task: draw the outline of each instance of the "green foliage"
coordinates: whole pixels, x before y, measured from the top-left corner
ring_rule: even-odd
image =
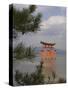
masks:
[[[23,8],[23,10],[22,11],[16,10],[17,9],[13,8],[13,28],[18,31],[21,32],[23,33],[21,34],[27,33],[25,32],[29,32],[38,31],[36,30],[40,27],[39,26],[41,19],[41,15],[39,12],[38,14],[34,16],[32,13],[34,13],[36,9],[36,6],[34,5],[30,5],[29,8]]]
[[[37,70],[34,72],[30,74],[26,73],[25,74],[21,73],[18,71],[16,71],[15,78],[15,79],[17,83],[17,84],[22,85],[33,85],[44,84],[44,76],[42,74],[42,65],[38,66],[37,65]]]
[[[46,84],[44,83],[48,84],[52,84],[56,83],[54,84],[59,83],[66,83],[66,80],[63,78],[59,78],[59,80],[57,81],[55,81],[56,75],[54,71],[53,74],[53,81],[50,80],[50,77],[48,77],[48,82],[45,82],[45,78],[42,73],[42,68],[43,70],[42,66],[42,62],[39,66],[38,65],[36,71],[30,74],[29,75],[27,71],[27,73],[22,73],[18,71],[16,71],[15,76],[15,80],[18,85],[35,85]]]
[[[35,11],[36,7],[35,5],[30,5],[29,8],[29,12],[32,13]]]
[[[27,47],[25,50],[25,57],[29,58],[30,59],[31,59],[36,56],[35,55],[34,51],[31,47]]]
[[[21,78],[23,77],[22,73],[18,73],[20,72],[17,70],[15,75],[15,79],[19,85],[19,82],[21,85],[22,79]]]
[[[52,73],[53,81],[50,80],[50,77],[48,77],[48,81],[47,84],[58,83],[66,83],[66,80],[65,79],[60,77],[56,82],[55,80],[57,76],[55,72],[53,71]]]
[[[30,47],[26,47],[22,44],[19,44],[14,50],[14,57],[17,59],[21,59],[26,58],[31,59],[35,57],[35,55],[34,50]]]

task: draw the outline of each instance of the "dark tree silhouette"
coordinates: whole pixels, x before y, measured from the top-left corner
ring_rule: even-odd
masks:
[[[42,65],[41,63],[38,67],[37,65],[37,70],[34,72],[30,74],[27,73],[29,72],[25,73],[21,73],[18,71],[16,71],[15,77],[15,81],[16,81],[18,85],[33,85],[44,84],[44,76],[42,74]]]
[[[13,8],[13,28],[19,32],[23,32],[21,33],[23,34],[27,32],[33,32],[38,30],[40,22],[41,22],[41,14],[39,13],[38,12],[36,16],[34,13],[36,9],[36,6],[35,5],[31,5],[27,8],[23,8],[23,10],[19,11],[21,10],[15,10],[17,9]]]

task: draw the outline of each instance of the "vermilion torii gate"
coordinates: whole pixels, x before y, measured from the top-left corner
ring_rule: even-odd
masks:
[[[41,61],[43,68],[43,72],[48,79],[48,77],[52,78],[52,72],[54,72],[55,66],[56,55],[56,51],[54,47],[54,46],[57,44],[53,43],[39,42],[44,46],[42,46],[42,50],[40,51]]]

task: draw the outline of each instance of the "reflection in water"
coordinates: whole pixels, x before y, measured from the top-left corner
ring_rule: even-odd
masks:
[[[56,56],[56,59],[51,59],[51,60],[50,59],[45,59],[45,62],[47,62],[43,65],[44,67],[48,67],[43,69],[43,72],[45,72],[46,71],[45,75],[46,74],[47,77],[49,75],[49,77],[48,78],[50,79],[49,77],[52,77],[52,75],[53,74],[52,71],[55,71],[56,74],[58,79],[59,78],[61,77],[65,79],[66,78],[66,58],[65,58],[65,54],[64,55],[58,55]],[[31,73],[34,72],[36,70],[36,66],[39,65],[41,60],[42,60],[41,57],[39,56],[39,54],[34,58],[30,61],[26,59],[25,60],[17,60],[13,62],[13,73],[15,75],[15,72],[16,70],[19,70],[20,72],[25,73],[25,72]],[[13,77],[14,85],[16,85],[16,83]],[[47,74],[46,73],[47,73]],[[52,79],[53,79],[53,78]]]
[[[55,74],[55,64],[56,54],[56,50],[50,48],[46,48],[40,51],[41,61],[43,64],[43,69],[42,70],[43,74],[47,80],[49,77],[49,80],[52,80],[53,79],[53,75],[52,75],[54,71]],[[47,51],[47,49],[48,49],[48,50]]]

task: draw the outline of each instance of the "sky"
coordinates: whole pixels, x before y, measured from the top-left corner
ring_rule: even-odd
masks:
[[[65,50],[66,46],[65,42],[66,44],[66,8],[64,7],[50,6],[40,6],[38,5],[35,12],[37,14],[39,11],[42,15],[40,26],[40,30],[39,28],[40,31],[35,32],[37,33],[32,33],[30,32],[23,35],[20,33],[18,35],[17,39],[13,41],[15,42],[13,43],[15,47],[18,43],[23,42],[26,46],[39,47],[41,46],[40,41],[42,41],[52,43],[56,43],[56,46],[54,46],[58,49],[60,49]],[[29,5],[15,4],[14,7],[19,10],[21,10],[25,7],[26,8],[28,8]]]

